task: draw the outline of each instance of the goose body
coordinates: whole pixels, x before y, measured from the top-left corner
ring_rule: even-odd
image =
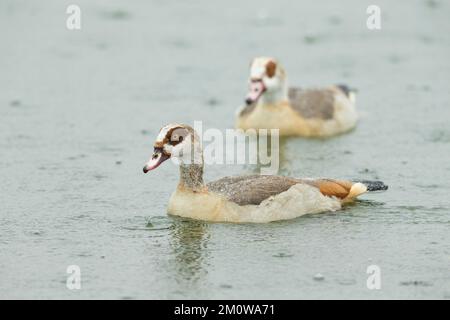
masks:
[[[367,191],[388,189],[382,182],[356,182],[328,179],[302,179],[280,176],[258,175],[227,177],[205,184],[203,180],[203,159],[198,138],[192,128],[186,125],[172,124],[162,128],[155,144],[154,154],[144,168],[144,173],[154,169],[170,157],[177,157],[180,164],[180,183],[170,198],[167,210],[169,214],[193,219],[216,222],[253,223],[261,223],[295,218],[307,214],[334,211],[340,209],[344,203],[354,200],[359,195]],[[188,149],[197,152],[197,156],[191,154],[188,156],[198,161],[186,159]]]
[[[293,135],[311,137],[324,137],[336,135],[354,129],[358,119],[355,107],[355,100],[354,93],[346,85],[340,85],[314,89],[288,88],[286,75],[284,69],[272,58],[257,58],[252,62],[250,80],[250,91],[246,100],[246,106],[240,108],[237,113],[236,127],[242,129],[280,129],[280,135],[289,136]]]
[[[318,187],[312,184],[319,181],[311,179],[310,183],[299,181],[286,189],[277,184],[277,179],[290,179],[285,177],[263,176],[256,176],[261,178],[253,182],[255,187],[271,188],[273,195],[261,193],[257,190],[241,189],[236,185],[230,183],[229,188],[236,188],[236,192],[239,191],[239,198],[235,198],[231,195],[215,187],[221,180],[208,184],[204,191],[194,192],[188,189],[180,187],[172,194],[169,202],[168,213],[173,215],[200,220],[215,222],[254,223],[264,223],[295,218],[307,214],[335,211],[340,209],[345,201],[351,201],[358,195],[365,192],[367,188],[361,184],[355,186],[353,195],[348,198],[340,198],[335,195],[328,196],[322,193]],[[224,179],[241,179],[241,186],[253,180],[253,176],[245,177],[228,177]],[[254,202],[250,199],[260,196],[266,197],[259,202]],[[249,200],[241,198],[248,196]]]

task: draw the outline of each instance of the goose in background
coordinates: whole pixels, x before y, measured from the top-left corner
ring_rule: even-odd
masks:
[[[178,186],[170,198],[167,211],[172,215],[201,220],[219,222],[250,223],[261,223],[295,218],[307,214],[331,211],[341,209],[342,205],[353,200],[358,196],[368,191],[386,190],[387,186],[378,181],[355,181],[324,179],[304,179],[289,177],[269,175],[247,175],[227,177],[207,183],[203,179],[203,154],[199,137],[191,126],[180,124],[168,124],[161,129],[155,141],[153,155],[143,168],[144,174],[155,169],[168,159],[175,159],[180,169],[180,178]]]
[[[280,63],[273,58],[265,57],[258,57],[253,60],[250,67],[249,92],[245,101],[245,105],[237,111],[236,127],[242,129],[280,129],[280,135],[287,136],[327,137],[343,133],[355,127],[358,118],[355,108],[355,92],[345,85],[335,85],[324,88],[316,89],[288,88],[286,73]]]

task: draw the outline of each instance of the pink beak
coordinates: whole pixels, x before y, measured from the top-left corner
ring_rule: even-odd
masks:
[[[160,164],[170,158],[170,156],[165,154],[162,150],[158,149],[155,149],[154,153],[147,163],[145,165],[143,169],[143,172],[146,173],[149,171],[150,171],[157,168]]]
[[[247,94],[246,99],[245,101],[247,105],[249,105],[257,101],[260,97],[266,90],[266,88],[262,80],[252,80],[250,83],[249,93]]]

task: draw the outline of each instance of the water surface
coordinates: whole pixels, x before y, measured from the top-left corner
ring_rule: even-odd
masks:
[[[233,1],[221,4],[210,1],[76,1],[82,10],[82,31],[68,31],[65,26],[67,3],[56,0],[38,4],[30,1],[3,0],[0,4],[0,155],[0,298],[76,299],[89,298],[137,299],[234,298],[371,298],[450,298],[450,126],[449,85],[450,63],[450,5],[443,1],[377,1],[382,10],[382,31],[366,30],[366,4],[361,1],[297,3],[285,1]],[[258,225],[211,224],[168,217],[165,208],[178,179],[178,169],[169,162],[147,176],[140,169],[151,153],[153,140],[162,124],[178,121],[190,124],[201,119],[206,127],[232,128],[234,111],[245,95],[249,60],[256,55],[274,55],[282,61],[293,85],[313,86],[344,82],[358,88],[357,104],[361,118],[357,130],[330,140],[287,139],[282,141],[280,174],[302,177],[311,176],[384,180],[391,187],[388,192],[363,196],[361,200],[339,212],[306,216],[290,221]],[[252,166],[215,166],[205,167],[207,181],[226,175],[255,172]],[[66,289],[67,265],[79,265],[82,273],[82,290]],[[382,290],[368,290],[366,268],[374,263],[381,268]]]

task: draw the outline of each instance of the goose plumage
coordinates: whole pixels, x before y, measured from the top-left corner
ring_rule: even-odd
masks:
[[[354,200],[358,196],[367,191],[384,190],[388,188],[380,181],[366,181],[362,182],[330,179],[304,179],[271,175],[249,175],[226,177],[207,183],[203,182],[203,157],[200,140],[192,127],[182,124],[170,124],[162,127],[154,144],[154,153],[143,169],[144,173],[155,169],[162,163],[169,159],[175,159],[180,168],[180,181],[175,191],[170,198],[167,212],[172,215],[201,220],[219,222],[250,223],[259,223],[296,218],[305,214],[339,210],[344,203]]]
[[[236,127],[240,129],[279,129],[280,135],[285,136],[327,137],[343,133],[354,128],[358,118],[355,107],[355,94],[347,85],[335,85],[324,88],[317,88],[309,89],[288,87],[286,72],[279,62],[273,58],[265,57],[254,58],[251,64],[249,83],[249,92],[245,101],[246,105],[240,108],[237,113]]]

